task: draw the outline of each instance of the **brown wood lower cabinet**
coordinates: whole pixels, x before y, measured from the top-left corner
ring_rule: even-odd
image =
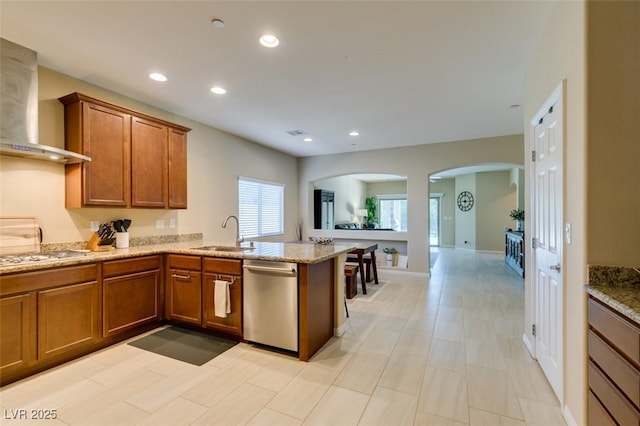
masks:
[[[334,288],[334,259],[329,259],[323,262],[314,264],[299,264],[299,360],[308,361],[333,335],[335,293]]]
[[[97,281],[70,285],[38,292],[38,359],[42,360],[82,346],[92,344],[100,339],[100,287]]]
[[[162,255],[155,255],[106,262],[3,275],[0,280],[0,385],[4,385],[112,344],[154,327],[152,320],[159,320],[158,303],[162,293],[161,279]],[[104,281],[101,270],[107,275]]]
[[[36,359],[36,334],[35,330],[36,316],[36,292],[0,298],[0,334],[1,338],[0,351],[0,375],[6,375],[27,367]]]
[[[588,302],[588,320],[589,324],[588,341],[588,382],[589,386],[588,417],[589,425],[617,424],[622,425],[640,425],[640,327],[632,321],[592,298]]]
[[[103,329],[103,337],[111,336],[160,319],[161,275],[161,269],[162,263],[159,255],[105,262],[103,266],[103,308],[104,312]]]
[[[166,306],[166,315],[167,319],[172,319],[191,324],[202,325],[202,309],[201,258],[197,256],[173,255],[168,255],[167,260],[168,273],[167,275]]]
[[[233,259],[211,258],[203,258],[203,265],[204,272],[203,277],[203,326],[207,328],[215,329],[223,332],[241,337],[243,332],[242,325],[242,319],[243,315],[242,310],[242,261]],[[226,281],[229,282],[230,313],[225,317],[215,316],[215,290],[216,280]]]

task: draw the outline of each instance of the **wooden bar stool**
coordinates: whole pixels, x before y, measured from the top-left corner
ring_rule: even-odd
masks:
[[[359,267],[358,265],[353,265],[345,264],[344,275],[345,273],[345,294],[347,299],[351,299],[357,295],[357,275]],[[366,289],[367,288],[363,289],[366,295]]]

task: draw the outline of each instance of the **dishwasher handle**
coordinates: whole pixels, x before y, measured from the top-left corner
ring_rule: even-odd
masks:
[[[289,269],[281,268],[277,268],[265,266],[251,265],[243,265],[243,267],[249,271],[263,272],[280,275],[291,276],[296,276],[296,269],[294,268]]]

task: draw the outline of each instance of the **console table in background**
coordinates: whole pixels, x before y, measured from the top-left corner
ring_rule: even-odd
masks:
[[[510,231],[505,231],[505,262],[512,268],[522,277],[524,278],[525,268],[525,257],[524,234],[523,232],[508,230]]]

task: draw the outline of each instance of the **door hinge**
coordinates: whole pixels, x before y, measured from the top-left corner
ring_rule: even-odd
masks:
[[[534,162],[536,161],[536,151],[534,150],[532,150],[531,155],[531,161]]]
[[[532,324],[532,335],[535,336],[536,336],[536,325],[534,324]]]
[[[534,236],[531,241],[532,243],[532,249],[538,248],[537,247],[537,240]]]

